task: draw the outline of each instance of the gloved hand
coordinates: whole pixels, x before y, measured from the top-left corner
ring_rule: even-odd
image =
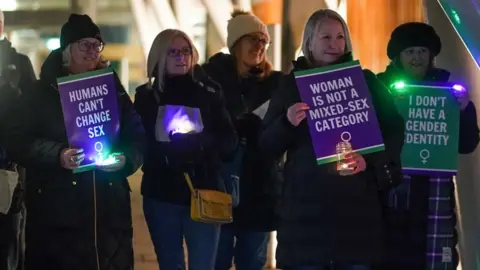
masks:
[[[401,166],[392,161],[390,161],[376,166],[375,170],[377,181],[378,186],[380,190],[386,190],[396,186],[402,181],[402,173]]]
[[[172,157],[177,162],[183,163],[192,162],[196,160],[201,156],[201,152],[203,151],[201,141],[201,133],[190,132],[192,133],[170,133],[169,137],[171,141]]]
[[[234,122],[235,127],[237,131],[239,137],[248,139],[246,140],[248,141],[255,141],[257,138],[262,126],[262,120],[260,117],[253,113],[245,113],[236,119]]]

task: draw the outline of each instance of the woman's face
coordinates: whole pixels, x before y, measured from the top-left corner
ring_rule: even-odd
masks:
[[[402,66],[407,73],[415,78],[422,80],[426,74],[430,64],[430,53],[427,47],[409,47],[401,52],[400,57],[400,61]]]
[[[336,61],[345,53],[346,43],[345,36],[345,32],[343,28],[341,23],[335,19],[327,18],[319,23],[315,37],[312,41],[310,45],[310,50],[315,61],[317,65],[324,66],[332,63]]]
[[[172,41],[167,51],[166,64],[166,73],[171,76],[182,75],[186,74],[190,70],[192,66],[192,49],[188,41],[183,37],[177,35]]]
[[[251,33],[253,34],[246,35],[241,38],[236,46],[240,46],[239,47],[240,58],[246,66],[250,67],[254,67],[259,65],[263,62],[265,58],[266,52],[270,43],[270,41],[267,36],[261,33]]]
[[[70,70],[76,73],[81,73],[97,69],[100,59],[100,54],[103,50],[104,44],[98,40],[94,38],[85,38],[73,43],[70,50],[71,56]]]

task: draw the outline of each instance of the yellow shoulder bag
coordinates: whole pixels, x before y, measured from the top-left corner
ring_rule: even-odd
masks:
[[[191,192],[191,218],[195,221],[216,224],[224,224],[233,222],[232,207],[232,199],[231,195],[220,191],[199,189],[195,189],[188,173],[183,174]]]

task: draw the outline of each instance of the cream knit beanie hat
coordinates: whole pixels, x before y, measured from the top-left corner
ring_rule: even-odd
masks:
[[[259,18],[252,14],[248,12],[240,11],[237,10],[232,13],[232,18],[228,21],[227,30],[227,45],[231,53],[233,47],[238,40],[244,36],[253,33],[259,32],[264,34],[270,42],[270,36],[267,27]]]

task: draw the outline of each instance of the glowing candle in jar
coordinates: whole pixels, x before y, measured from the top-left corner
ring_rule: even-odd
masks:
[[[351,135],[349,132],[343,132],[341,135],[342,142],[337,143],[336,147],[337,159],[337,171],[338,171],[340,175],[344,176],[349,175],[353,172],[353,168],[349,166],[345,159],[345,155],[352,153],[352,147],[350,143]]]

